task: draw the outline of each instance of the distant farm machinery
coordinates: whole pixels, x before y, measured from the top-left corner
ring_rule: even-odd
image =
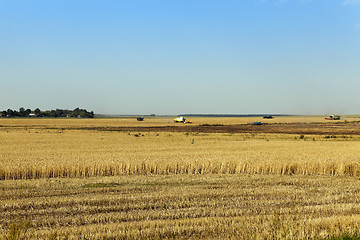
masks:
[[[327,120],[340,120],[340,115],[332,114],[334,115],[329,115],[331,116],[324,118]]]
[[[184,117],[178,117],[174,119],[174,122],[179,123],[191,124],[192,122],[185,119],[187,118]]]

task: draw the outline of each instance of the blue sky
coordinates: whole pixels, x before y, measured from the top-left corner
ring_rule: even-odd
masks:
[[[43,110],[61,108],[66,109],[85,108],[96,113],[121,114],[235,113],[239,114],[262,113],[307,114],[360,114],[360,0],[217,0],[121,0],[117,1],[69,0],[0,0],[0,109],[39,108]]]

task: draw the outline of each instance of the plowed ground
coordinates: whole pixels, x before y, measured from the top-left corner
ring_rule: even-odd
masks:
[[[110,131],[128,131],[151,132],[192,132],[215,133],[266,133],[289,134],[300,134],[323,135],[360,135],[360,123],[287,123],[279,124],[275,123],[273,124],[253,125],[249,124],[229,125],[184,125],[180,123],[179,126],[164,126],[142,127],[84,127],[68,128],[70,129],[87,130]]]

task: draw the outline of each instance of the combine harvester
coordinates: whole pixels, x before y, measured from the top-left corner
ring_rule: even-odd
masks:
[[[325,118],[327,120],[340,120],[340,116],[335,114],[331,115],[330,116]]]
[[[186,120],[186,118],[182,117],[178,117],[174,119],[174,122],[179,123],[191,124],[192,122]]]

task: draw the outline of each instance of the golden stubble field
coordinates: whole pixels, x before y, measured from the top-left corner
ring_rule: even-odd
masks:
[[[0,119],[0,232],[2,239],[18,233],[29,239],[76,239],[80,238],[97,239],[235,238],[240,239],[295,239],[324,238],[349,234],[359,234],[360,166],[360,139],[358,135],[345,136],[244,133],[160,132],[78,130],[77,127],[130,126],[165,126],[174,124],[171,118],[155,118],[139,122],[129,119]],[[244,124],[255,120],[242,118],[213,119],[209,118],[193,118],[193,124]],[[307,122],[322,121],[321,117],[285,117],[268,120],[275,122]]]

